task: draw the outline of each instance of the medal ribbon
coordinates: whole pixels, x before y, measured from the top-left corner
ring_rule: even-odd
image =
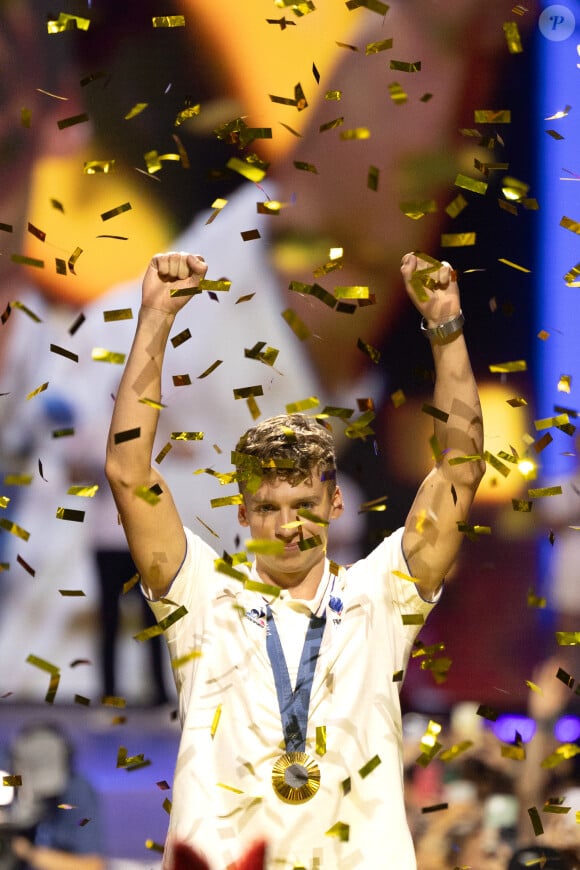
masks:
[[[309,706],[315,670],[326,622],[326,616],[318,617],[312,613],[307,631],[301,656],[295,689],[292,688],[286,661],[272,612],[268,604],[266,609],[268,628],[266,646],[272,669],[277,693],[286,752],[304,752],[305,748]]]

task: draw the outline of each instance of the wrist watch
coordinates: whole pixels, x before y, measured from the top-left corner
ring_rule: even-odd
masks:
[[[462,330],[465,320],[464,316],[461,309],[458,314],[451,319],[434,327],[428,327],[425,318],[422,318],[421,325],[421,330],[422,334],[431,340],[435,339],[444,340],[449,338]]]

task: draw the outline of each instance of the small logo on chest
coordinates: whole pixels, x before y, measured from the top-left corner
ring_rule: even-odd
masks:
[[[343,607],[343,602],[339,597],[335,596],[330,596],[328,603],[328,607],[332,614],[332,618],[333,624],[338,625],[341,623]]]
[[[267,618],[266,611],[262,608],[253,608],[246,611],[244,616],[250,621],[261,628],[267,629]]]

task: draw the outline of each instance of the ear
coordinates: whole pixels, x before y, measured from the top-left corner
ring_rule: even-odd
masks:
[[[241,526],[245,527],[249,527],[249,522],[247,516],[247,510],[246,506],[244,502],[238,505],[238,521]]]
[[[330,519],[336,519],[342,515],[344,508],[344,502],[341,489],[337,484],[332,497]]]

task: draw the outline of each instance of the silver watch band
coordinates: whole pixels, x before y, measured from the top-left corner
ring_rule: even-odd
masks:
[[[421,321],[421,333],[430,339],[445,340],[462,330],[465,320],[464,316],[461,310],[454,318],[435,327],[428,327],[424,317]]]

